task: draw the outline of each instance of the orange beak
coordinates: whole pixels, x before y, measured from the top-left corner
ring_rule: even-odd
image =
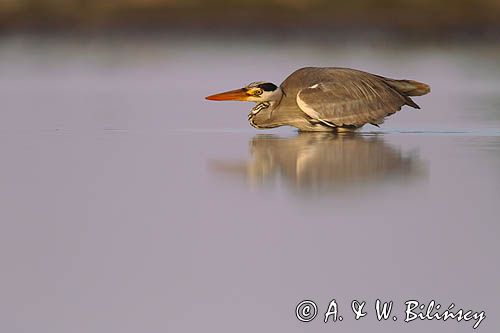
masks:
[[[206,97],[207,100],[220,101],[231,100],[242,101],[246,101],[249,96],[244,88],[240,88],[242,89],[238,89],[216,94]]]

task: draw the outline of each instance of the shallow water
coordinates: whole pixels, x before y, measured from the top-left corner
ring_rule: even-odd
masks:
[[[479,330],[490,333],[499,327],[498,268],[500,197],[500,74],[497,48],[489,46],[416,45],[401,47],[374,43],[367,45],[267,41],[245,44],[215,40],[173,38],[116,40],[37,39],[19,36],[0,39],[1,154],[0,179],[0,261],[3,270],[0,279],[0,326],[4,332],[296,332],[341,330],[345,332],[472,332],[472,322],[403,321],[404,301],[414,299],[487,312]],[[208,94],[238,87],[255,80],[280,81],[294,69],[307,65],[332,65],[358,68],[387,76],[421,80],[432,85],[432,94],[415,100],[423,110],[404,109],[379,128],[368,126],[356,135],[300,134],[289,128],[258,132],[247,124],[248,103],[210,103],[202,98]],[[295,307],[303,298],[317,301],[320,312],[315,321],[306,325],[295,318]],[[378,322],[373,312],[375,299],[393,300],[398,321]],[[324,324],[321,317],[332,297],[338,301],[344,321]],[[354,299],[367,301],[368,317],[354,321],[349,302]]]

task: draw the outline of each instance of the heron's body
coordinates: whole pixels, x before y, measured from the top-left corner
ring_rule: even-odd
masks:
[[[381,124],[386,117],[400,110],[402,106],[407,105],[416,108],[420,107],[411,100],[410,96],[419,96],[427,93],[431,90],[428,85],[416,81],[391,79],[353,69],[331,67],[327,68],[307,67],[293,72],[278,88],[272,84],[258,82],[250,85],[240,90],[210,96],[206,99],[221,100],[231,99],[253,101],[258,103],[251,111],[248,118],[251,125],[257,128],[271,128],[286,125],[292,126],[304,131],[354,130],[368,123],[376,125]],[[266,85],[273,85],[275,90],[268,90]],[[246,93],[247,97],[238,95]]]

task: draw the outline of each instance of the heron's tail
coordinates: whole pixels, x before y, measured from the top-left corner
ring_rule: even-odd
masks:
[[[393,88],[402,94],[409,96],[419,96],[424,95],[430,92],[430,86],[424,83],[412,80],[399,80],[384,78],[384,81]]]

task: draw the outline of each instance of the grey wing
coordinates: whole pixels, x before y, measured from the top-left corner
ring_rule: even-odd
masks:
[[[341,77],[332,76],[332,80],[322,81],[299,91],[296,100],[300,109],[313,119],[317,121],[333,127],[342,126],[352,126],[359,127],[367,123],[378,124],[382,123],[385,117],[394,113],[400,110],[402,106],[408,103],[408,99],[376,77],[366,73],[358,72],[360,73],[352,72],[348,75]]]

